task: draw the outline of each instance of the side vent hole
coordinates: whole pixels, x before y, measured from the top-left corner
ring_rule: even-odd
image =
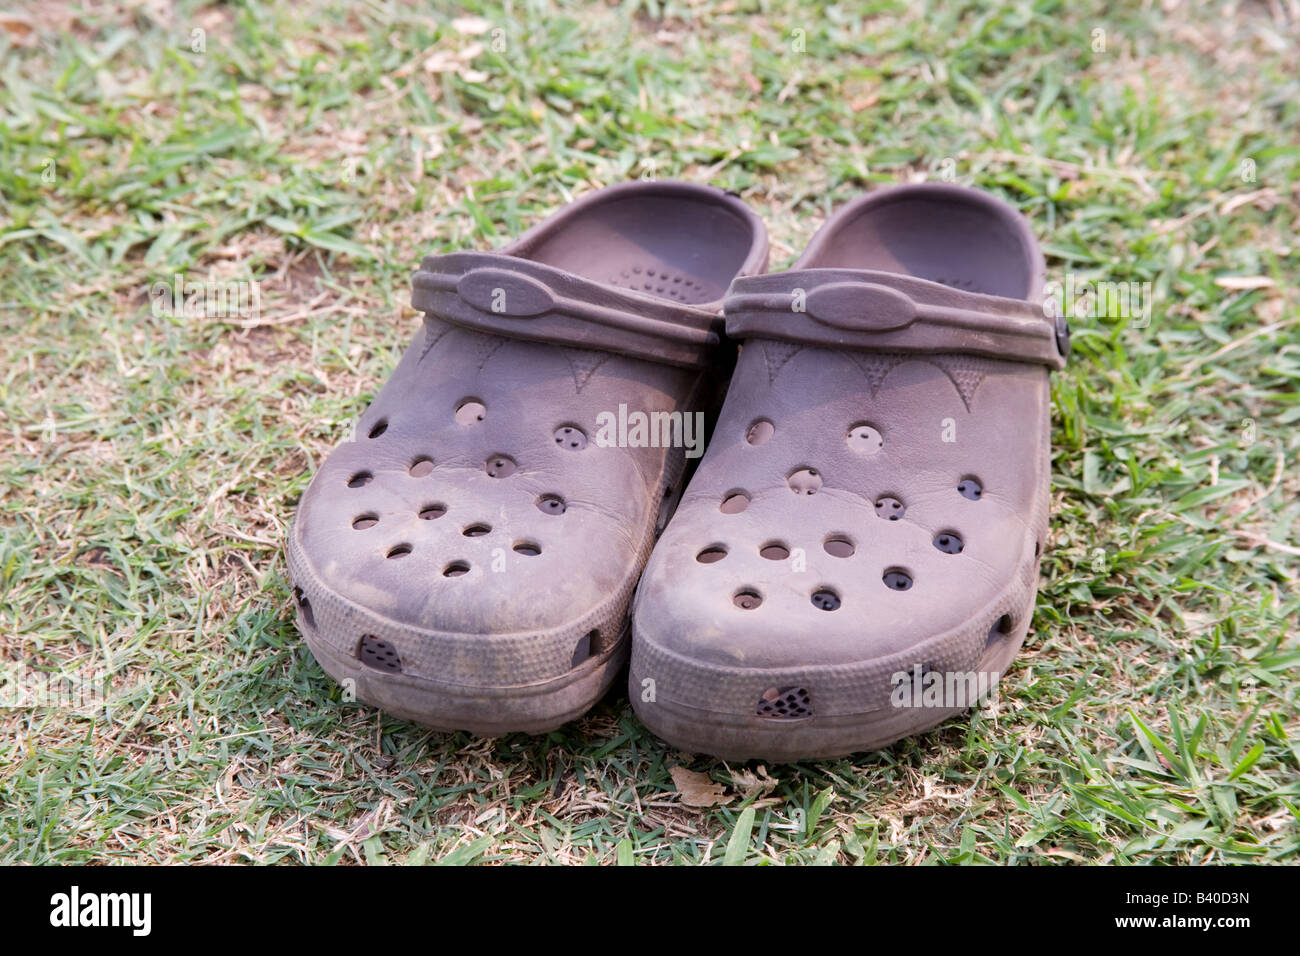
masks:
[[[986,648],[991,646],[1014,629],[1014,622],[1010,614],[1004,614],[994,622],[989,631],[986,640]]]
[[[807,689],[800,687],[791,687],[781,688],[771,687],[762,694],[756,706],[756,715],[763,718],[781,720],[792,720],[810,717],[814,714],[811,695]]]
[[[293,595],[300,612],[303,622],[310,628],[315,628],[314,616],[311,605],[309,601],[302,592],[301,588],[295,587],[293,590]]]
[[[357,656],[362,663],[377,670],[392,672],[400,672],[402,668],[400,658],[395,648],[391,644],[372,635],[367,634],[362,636],[358,647]]]
[[[902,679],[895,686],[895,690],[904,687],[908,688],[907,694],[903,699],[919,704],[923,701],[923,695],[925,691],[926,678],[933,670],[930,664],[913,665],[913,666],[900,672]]]
[[[577,667],[594,655],[599,653],[601,649],[601,638],[599,630],[593,629],[583,636],[576,644],[572,658],[571,667]]]

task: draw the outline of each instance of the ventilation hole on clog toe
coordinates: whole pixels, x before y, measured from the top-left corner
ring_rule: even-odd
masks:
[[[374,477],[373,473],[366,471],[355,473],[348,481],[346,485],[350,488],[360,488],[370,483]]]
[[[726,514],[738,514],[746,510],[750,503],[750,497],[746,492],[740,491],[733,491],[723,498],[719,509]]]
[[[957,489],[962,496],[970,500],[980,500],[983,490],[981,482],[977,479],[972,477],[968,477],[959,482]]]
[[[418,478],[425,477],[433,471],[434,467],[434,463],[432,459],[423,456],[414,460],[409,469],[409,475],[414,478]]]
[[[572,425],[564,425],[553,432],[554,442],[561,448],[568,451],[583,450],[587,444],[587,436],[581,429]]]
[[[457,406],[454,413],[454,420],[461,425],[471,425],[484,420],[486,411],[485,405],[479,400],[472,398],[465,398]]]
[[[813,707],[810,691],[801,687],[790,687],[782,688],[770,687],[760,696],[755,709],[756,716],[769,719],[782,719],[789,720],[805,718],[813,715]]]
[[[849,429],[846,440],[851,451],[864,456],[873,456],[883,448],[883,436],[875,427],[869,424],[860,422],[854,425]]]
[[[494,455],[485,462],[485,470],[488,476],[494,478],[503,478],[508,477],[516,471],[518,466],[514,460],[507,456],[501,455]]]
[[[778,542],[769,542],[761,547],[759,553],[761,557],[770,560],[784,560],[790,557],[790,551],[788,547]]]
[[[886,586],[894,590],[903,591],[910,589],[913,583],[911,576],[906,572],[900,569],[890,569],[881,577]]]
[[[1036,558],[1040,557],[1042,549],[1041,542],[1036,541],[1034,549],[1034,557]]]
[[[846,536],[834,536],[824,541],[824,550],[832,556],[840,558],[847,558],[852,556],[855,552],[855,547],[852,541]]]
[[[388,427],[388,423],[387,419],[382,419],[373,426],[369,432],[369,439],[376,439],[384,434]]]
[[[389,549],[386,555],[387,558],[392,559],[400,558],[409,555],[412,551],[412,546],[408,543],[401,543]]]
[[[490,525],[483,523],[475,523],[465,528],[462,533],[465,537],[475,537],[484,536],[490,533],[492,529]]]
[[[836,592],[827,588],[816,590],[811,596],[811,601],[814,606],[822,610],[831,611],[838,609],[841,605],[841,600]]]
[[[517,543],[513,546],[513,550],[517,553],[526,556],[539,556],[542,552],[541,546],[531,541],[522,541]]]
[[[768,441],[774,433],[774,424],[769,420],[761,418],[753,422],[749,427],[746,433],[746,441],[751,445],[761,445]]]
[[[898,499],[891,496],[885,496],[878,499],[875,503],[875,510],[878,517],[890,520],[900,520],[905,514],[905,505]]]
[[[393,645],[367,633],[361,637],[356,653],[357,658],[364,664],[374,669],[391,672],[400,672],[402,668],[400,657]]]
[[[993,623],[987,635],[986,642],[986,648],[990,646],[1009,633],[1014,629],[1014,622],[1010,614],[1004,614]]]
[[[952,532],[942,532],[933,539],[934,546],[939,550],[947,554],[958,554],[962,552],[964,545],[962,539],[956,534]]]
[[[804,468],[792,472],[787,479],[790,489],[797,494],[807,496],[814,495],[821,489],[823,482],[821,477],[817,470],[812,468]]]
[[[453,561],[446,566],[443,571],[443,576],[448,578],[457,577],[465,575],[469,572],[470,568],[469,564],[464,561]]]
[[[447,509],[445,505],[438,503],[434,503],[423,506],[418,513],[418,517],[422,520],[434,520],[441,517],[446,513]]]
[[[714,545],[702,550],[698,553],[696,558],[697,562],[706,564],[715,563],[723,559],[728,553],[727,549],[721,545]]]
[[[549,495],[541,495],[537,500],[536,505],[543,513],[553,515],[559,515],[565,513],[567,507],[564,499],[557,495]]]
[[[352,527],[357,530],[365,530],[375,526],[378,522],[378,516],[372,513],[357,516],[352,523]]]
[[[756,590],[750,589],[743,589],[734,594],[733,601],[736,607],[747,610],[757,608],[761,605],[763,600],[760,594]]]

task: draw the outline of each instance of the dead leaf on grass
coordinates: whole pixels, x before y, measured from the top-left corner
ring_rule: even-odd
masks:
[[[0,11],[0,28],[14,37],[24,38],[34,33],[34,27],[31,19],[27,15],[6,11]]]
[[[492,23],[484,18],[470,16],[452,19],[452,26],[459,34],[475,36],[483,34],[492,28]]]
[[[681,766],[675,766],[669,769],[675,785],[681,797],[682,805],[702,808],[723,805],[734,799],[734,795],[727,795],[725,786],[711,780],[706,774],[693,771]]]
[[[1276,283],[1274,279],[1264,276],[1228,276],[1218,278],[1214,281],[1219,287],[1233,291],[1240,291],[1274,287]]]
[[[765,765],[759,764],[753,772],[743,769],[734,772],[732,778],[733,784],[740,792],[744,800],[749,800],[756,797],[765,797],[777,787],[779,781],[768,774]]]

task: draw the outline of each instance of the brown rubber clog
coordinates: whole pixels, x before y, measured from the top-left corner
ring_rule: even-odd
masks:
[[[584,196],[498,252],[428,256],[414,277],[413,304],[425,314],[424,324],[350,439],[325,460],[301,501],[287,547],[300,629],[324,670],[368,703],[435,728],[489,734],[547,731],[585,712],[604,692],[628,656],[627,608],[652,544],[675,504],[694,429],[684,428],[677,447],[619,445],[606,425],[624,409],[692,424],[717,390],[716,372],[729,372],[719,308],[732,279],[763,270],[768,249],[764,226],[740,200],[717,189],[671,181],[621,184]]]
[[[730,759],[798,760],[880,748],[968,708],[1006,670],[1030,627],[1040,558],[1048,520],[1050,371],[1063,367],[1069,333],[1042,308],[1043,256],[1027,222],[1010,206],[982,192],[950,185],[915,185],[880,191],[850,203],[828,220],[790,272],[736,279],[726,299],[727,333],[744,343],[711,445],[647,566],[635,604],[629,694],[644,725],[677,747]]]

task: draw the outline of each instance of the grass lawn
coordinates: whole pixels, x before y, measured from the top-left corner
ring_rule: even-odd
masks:
[[[1004,5],[867,1],[845,9],[777,0],[463,3],[331,2],[33,2],[0,15],[0,662],[8,688],[39,688],[49,673],[111,674],[107,706],[0,708],[0,862],[1132,863],[1295,862],[1300,858],[1300,717],[1297,710],[1300,541],[1300,201],[1300,9],[1294,1],[1116,4],[1031,0]],[[770,224],[773,269],[787,267],[831,208],[879,184],[946,178],[996,191],[1031,217],[1057,279],[1150,283],[1151,315],[1076,319],[1072,364],[1054,378],[1053,519],[1034,627],[995,704],[877,754],[790,766],[729,765],[675,751],[641,729],[621,689],[560,733],[489,740],[434,734],[343,698],[297,637],[282,545],[314,466],[344,437],[417,328],[408,281],[422,253],[499,245],[579,193],[641,175],[711,182],[739,192]],[[246,317],[155,316],[150,290],[180,273],[190,280],[258,282],[260,308]],[[702,772],[725,789],[721,806],[685,806],[670,771]]]

